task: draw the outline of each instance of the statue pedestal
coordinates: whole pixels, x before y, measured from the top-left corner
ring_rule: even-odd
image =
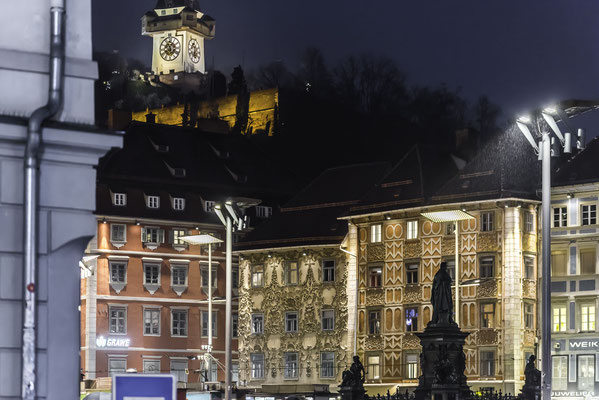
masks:
[[[447,324],[429,324],[422,333],[416,333],[420,340],[422,348],[421,359],[422,374],[419,378],[419,384],[415,392],[416,400],[458,400],[466,397],[471,393],[464,374],[465,366],[465,357],[463,350],[465,339],[469,334],[462,332],[456,324],[449,323]]]
[[[541,400],[542,394],[541,386],[527,385],[526,383],[521,390],[521,396],[522,400]]]
[[[364,400],[365,396],[365,391],[363,387],[341,386],[339,390],[340,395],[342,400]]]

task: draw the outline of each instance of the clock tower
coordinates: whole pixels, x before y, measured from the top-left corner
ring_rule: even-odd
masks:
[[[204,42],[215,37],[215,20],[209,16],[200,12],[196,0],[158,0],[154,9],[146,13],[142,19],[142,34],[153,37],[153,46],[152,69],[156,80],[166,84],[171,84],[176,86],[201,80],[199,75],[205,74],[205,61]]]

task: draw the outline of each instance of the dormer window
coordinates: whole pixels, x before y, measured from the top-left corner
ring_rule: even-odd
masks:
[[[166,15],[166,10],[162,10],[161,13],[161,15]]]
[[[124,193],[113,193],[112,195],[113,205],[118,206],[126,206],[127,200],[127,195]]]
[[[269,218],[272,214],[272,207],[262,206],[256,206],[256,213],[257,217],[262,218]]]
[[[172,199],[172,205],[174,210],[183,211],[185,208],[185,199],[183,198],[178,198],[176,197]]]
[[[214,212],[215,202],[216,201],[211,201],[208,200],[204,201],[204,208],[205,212]]]
[[[160,206],[160,197],[158,196],[147,196],[146,199],[146,206],[149,208],[154,209],[158,209]]]

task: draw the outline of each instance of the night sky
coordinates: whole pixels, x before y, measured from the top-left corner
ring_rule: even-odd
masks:
[[[461,88],[463,96],[471,100],[484,93],[502,107],[506,118],[564,98],[599,98],[599,1],[577,0],[412,0],[367,0],[201,0],[202,10],[217,20],[216,38],[207,45],[207,67],[215,66],[229,76],[233,66],[241,63],[247,71],[273,60],[283,60],[292,71],[296,69],[300,52],[308,46],[319,46],[331,66],[346,55],[363,53],[382,54],[395,59],[406,74],[409,83],[438,85],[445,82],[450,89]],[[153,8],[157,0],[93,0],[94,44],[96,52],[117,49],[126,57],[135,57],[151,65],[151,39],[140,35],[140,19],[144,12]]]

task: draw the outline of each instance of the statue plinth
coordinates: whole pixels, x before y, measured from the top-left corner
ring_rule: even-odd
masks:
[[[422,333],[416,333],[420,340],[422,348],[421,359],[421,366],[422,374],[419,378],[419,384],[415,392],[416,400],[457,400],[467,397],[470,393],[470,389],[467,383],[467,379],[464,373],[465,369],[465,355],[463,351],[463,346],[469,333],[462,332],[455,323],[435,324],[430,323]]]
[[[339,390],[342,400],[364,400],[365,396],[364,382],[365,380],[365,371],[358,355],[353,357],[353,362],[349,370],[345,370],[342,375],[342,382],[339,386]]]
[[[339,391],[342,400],[364,400],[365,396],[365,390],[363,387],[345,386],[340,386]]]

